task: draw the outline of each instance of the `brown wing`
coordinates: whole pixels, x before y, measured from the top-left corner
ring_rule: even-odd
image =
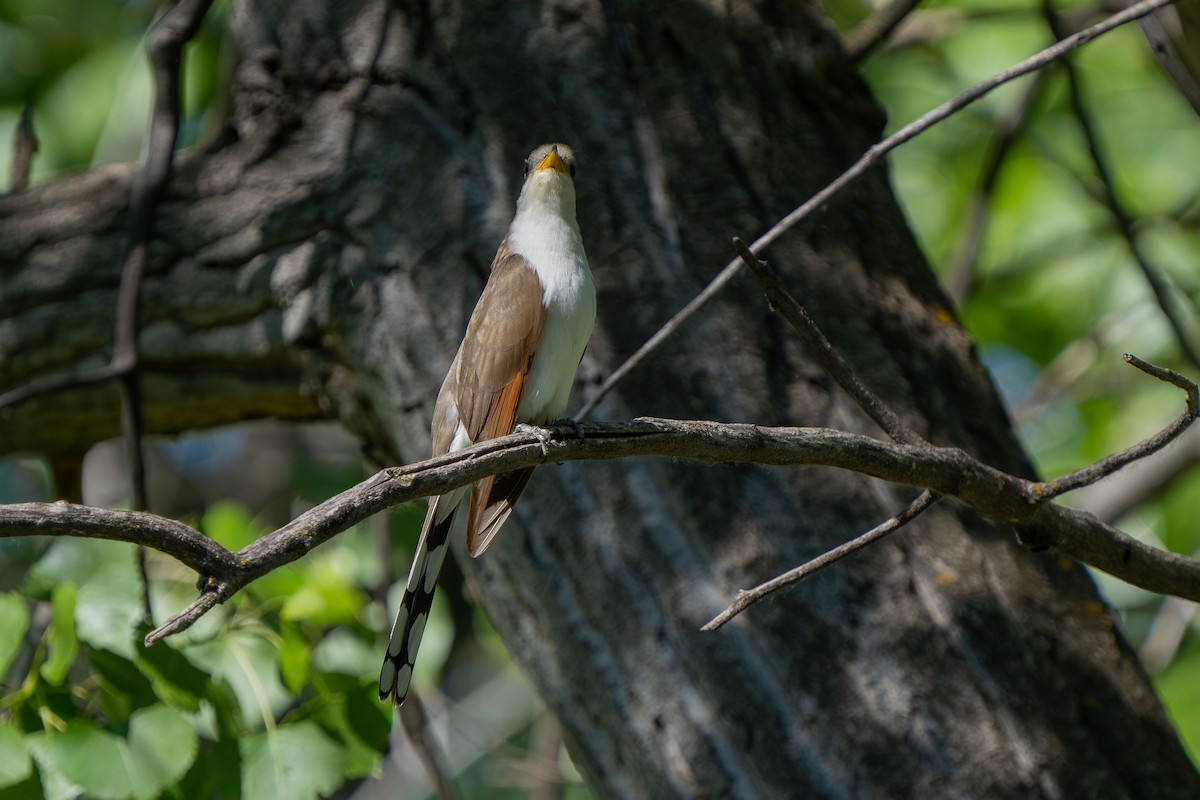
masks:
[[[500,247],[488,282],[473,314],[446,388],[453,396],[461,420],[474,443],[511,433],[534,350],[540,338],[546,316],[540,280],[523,258],[510,252],[505,241]],[[482,551],[508,515],[508,511],[528,479],[520,480],[520,487],[513,493],[507,476],[490,477],[473,484],[467,531],[468,551],[474,556]],[[487,528],[491,535],[480,537],[480,526],[487,517],[498,520]],[[504,503],[508,509],[487,513],[495,503]],[[504,497],[494,497],[493,486],[504,489]]]

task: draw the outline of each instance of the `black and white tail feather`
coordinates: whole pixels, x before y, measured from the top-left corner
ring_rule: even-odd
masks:
[[[438,509],[445,502],[445,498],[438,498],[430,505],[406,586],[392,630],[380,675],[379,696],[382,702],[390,697],[394,706],[400,707],[407,696],[418,651],[428,619],[437,584],[446,556],[448,538],[457,516],[458,502],[442,520],[436,520]]]

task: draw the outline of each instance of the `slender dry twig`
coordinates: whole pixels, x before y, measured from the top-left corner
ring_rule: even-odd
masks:
[[[991,199],[1009,154],[1023,132],[1031,109],[1043,90],[1047,73],[1043,71],[1034,76],[1022,97],[1014,107],[997,121],[985,160],[982,178],[973,193],[957,245],[946,269],[948,290],[955,302],[960,303],[969,295],[973,284],[974,268],[986,229],[991,207]]]
[[[1200,428],[1193,428],[1174,445],[1155,458],[1145,460],[1109,479],[1102,485],[1092,485],[1073,497],[1072,506],[1088,512],[1107,522],[1115,522],[1135,508],[1169,491],[1179,479],[1200,463]]]
[[[157,207],[171,178],[175,143],[179,126],[183,46],[196,34],[212,0],[183,0],[166,14],[150,33],[146,48],[153,69],[155,84],[154,102],[139,167],[132,180],[129,213],[130,242],[123,268],[118,293],[112,363],[122,366],[119,377],[121,392],[121,425],[126,444],[131,486],[131,506],[137,510],[146,508],[145,476],[142,436],[141,378],[139,369],[140,291],[147,263]]]
[[[30,171],[34,154],[38,151],[39,143],[34,132],[32,120],[32,110],[31,106],[26,106],[22,111],[14,133],[13,146],[10,175],[10,191],[19,191],[28,187]]]
[[[837,194],[864,174],[889,152],[970,105],[1003,84],[1032,73],[1101,35],[1170,4],[1175,0],[1144,0],[1072,35],[982,82],[933,109],[868,149],[855,163],[825,187],[779,221],[749,245],[752,252],[759,253],[790,229],[827,203]],[[600,385],[576,415],[576,419],[584,419],[612,389],[736,276],[743,264],[740,258],[733,258],[700,293],[647,340]]]
[[[1187,632],[1192,625],[1200,606],[1193,602],[1174,597],[1165,597],[1151,624],[1145,639],[1138,649],[1138,657],[1143,667],[1149,674],[1154,675],[1162,671],[1173,662]]]
[[[888,0],[852,29],[843,38],[843,48],[852,61],[859,62],[864,59],[891,34],[894,29],[918,6],[921,0]]]
[[[130,504],[135,511],[148,508],[146,489],[139,342],[141,289],[153,235],[155,213],[171,177],[175,144],[179,126],[183,46],[196,34],[212,0],[181,0],[150,33],[146,47],[154,74],[155,92],[148,130],[137,171],[131,183],[129,214],[130,242],[123,267],[118,291],[112,363],[118,366],[121,428],[125,442],[130,486]],[[143,581],[143,604],[147,619],[153,619],[144,550],[138,549],[138,565]]]
[[[922,437],[906,425],[889,406],[867,387],[803,308],[785,288],[779,278],[766,262],[758,259],[741,239],[736,236],[733,240],[735,251],[759,281],[770,306],[781,313],[832,377],[879,426],[892,440],[906,444],[919,445],[927,443]]]
[[[1183,355],[1196,369],[1200,370],[1200,358],[1192,344],[1181,313],[1176,308],[1169,281],[1158,268],[1151,264],[1134,231],[1134,222],[1118,196],[1113,176],[1103,155],[1093,121],[1083,96],[1082,81],[1070,57],[1062,59],[1061,65],[1067,78],[1072,111],[1083,134],[1089,156],[1095,168],[1101,189],[1100,200],[1109,213],[1135,262],[1141,271],[1173,333]],[[1042,0],[1043,15],[1054,36],[1060,40],[1064,38],[1061,24],[1048,0]]]
[[[431,729],[427,722],[426,708],[416,693],[410,693],[407,702],[400,708],[400,716],[403,727],[427,774],[434,788],[438,800],[454,800],[457,795],[443,765],[445,761],[433,739]]]
[[[1196,113],[1200,116],[1200,87],[1177,50],[1176,43],[1158,18],[1162,15],[1151,15],[1139,20],[1139,24],[1153,52],[1166,72],[1173,80],[1180,91]]]
[[[1129,448],[1106,457],[1095,463],[1057,479],[1033,484],[1030,490],[1040,497],[1051,498],[1093,483],[1131,463],[1157,452],[1180,436],[1200,415],[1200,395],[1197,385],[1174,371],[1153,365],[1131,354],[1123,354],[1124,360],[1141,371],[1184,390],[1186,397],[1185,409],[1171,424],[1153,436]]]
[[[739,590],[733,602],[725,609],[702,627],[701,631],[713,631],[723,626],[747,608],[779,590],[799,582],[832,564],[883,538],[899,529],[937,502],[938,496],[926,489],[904,510],[867,532],[826,552],[787,572],[748,590]]]

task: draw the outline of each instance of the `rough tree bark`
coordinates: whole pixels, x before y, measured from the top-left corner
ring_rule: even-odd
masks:
[[[339,417],[381,463],[423,458],[434,394],[513,208],[523,154],[540,141],[566,140],[579,152],[579,213],[599,292],[599,324],[581,373],[583,394],[691,296],[730,255],[730,236],[753,236],[823,184],[880,135],[882,116],[816,6],[778,0],[657,4],[605,1],[276,3],[236,3],[232,26],[240,50],[230,134],[182,161],[158,218],[159,241],[145,291],[148,427],[168,432],[261,415]],[[1082,568],[1019,547],[1013,535],[952,506],[928,513],[900,534],[707,635],[697,631],[741,587],[748,587],[872,526],[899,509],[915,492],[832,470],[711,466],[640,459],[542,468],[502,538],[467,571],[488,614],[565,728],[573,756],[598,794],[625,797],[1198,797],[1200,782],[1148,683]],[[882,173],[875,173],[765,255],[870,385],[932,442],[957,445],[1010,472],[1031,473],[995,392],[904,223]],[[130,169],[116,166],[0,198],[0,392],[55,372],[104,362],[116,290]],[[600,418],[652,415],[871,429],[745,279],[735,284],[599,406]],[[40,450],[65,459],[116,429],[115,392],[104,389],[45,398],[0,417],[0,451]]]

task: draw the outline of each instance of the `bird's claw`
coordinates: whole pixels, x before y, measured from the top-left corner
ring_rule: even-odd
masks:
[[[582,428],[577,420],[570,418],[565,418],[554,421],[551,425],[555,427],[564,427],[568,426],[572,428],[577,439],[581,441],[585,438]]]
[[[514,433],[522,433],[531,434],[538,440],[543,457],[548,459],[548,444],[553,436],[553,432],[540,426],[523,423],[516,423],[514,426]]]

